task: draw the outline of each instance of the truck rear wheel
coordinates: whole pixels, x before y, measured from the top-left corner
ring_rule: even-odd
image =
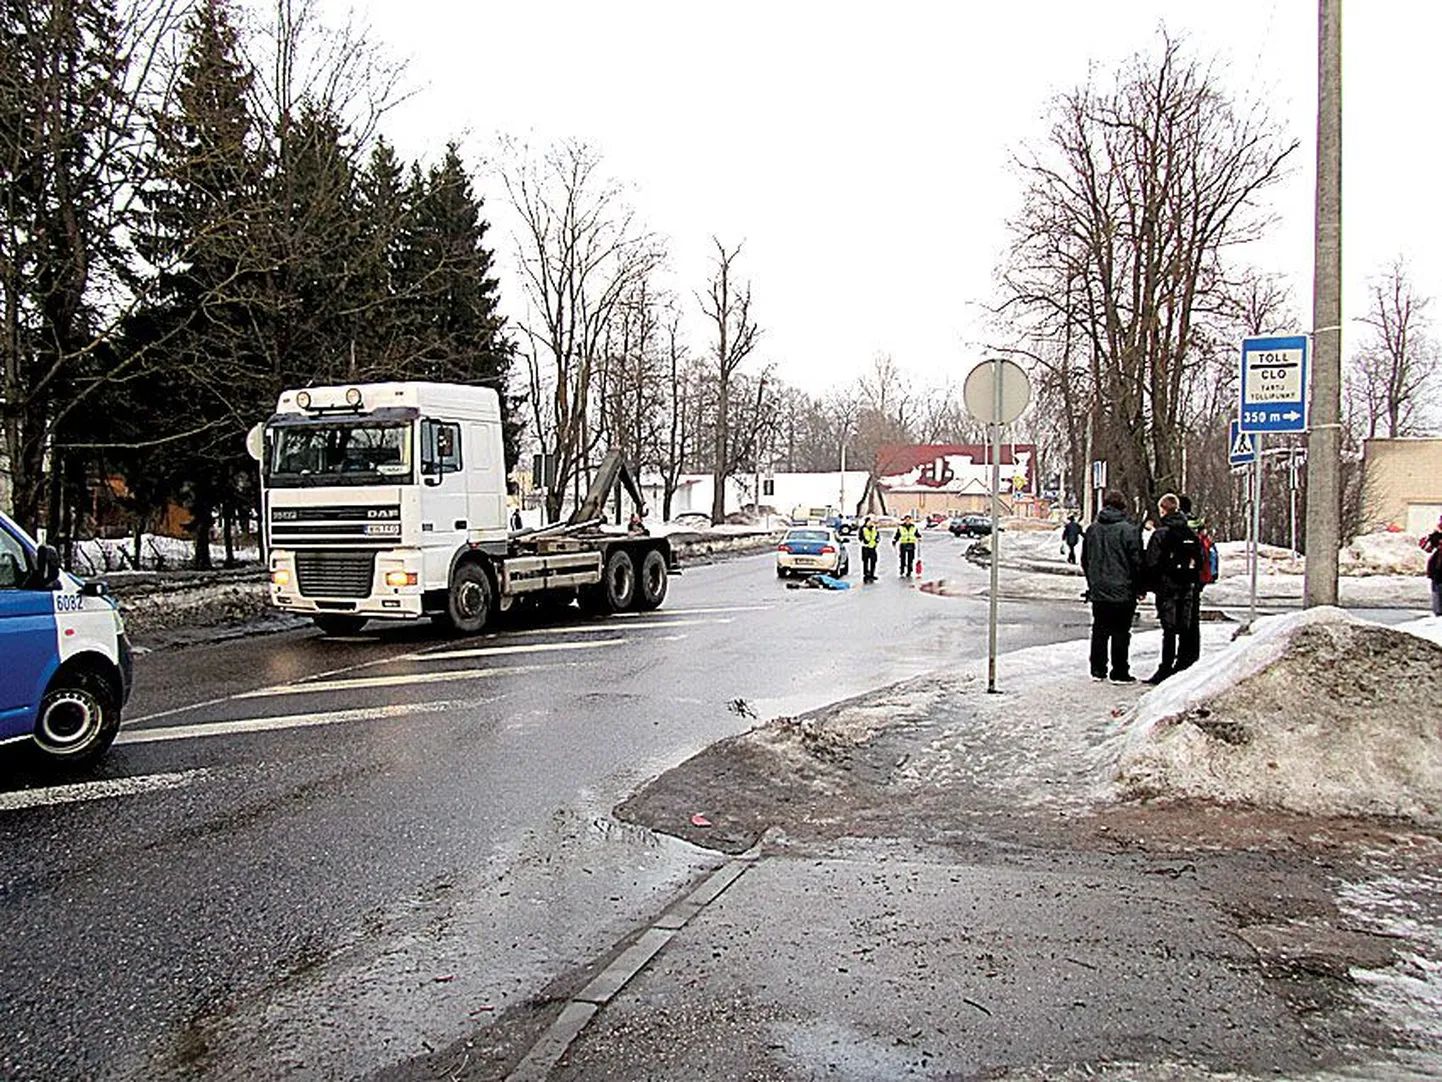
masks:
[[[490,616],[492,605],[492,593],[489,579],[484,568],[474,561],[460,564],[454,571],[447,599],[447,609],[441,620],[453,631],[463,634],[476,634],[484,628]]]
[[[607,609],[613,613],[621,612],[631,608],[636,593],[636,569],[630,553],[618,547],[610,553],[603,569],[601,587]]]
[[[666,596],[668,584],[668,570],[666,560],[662,553],[655,549],[648,549],[641,562],[637,581],[635,602],[637,609],[644,611],[653,610],[661,605]]]

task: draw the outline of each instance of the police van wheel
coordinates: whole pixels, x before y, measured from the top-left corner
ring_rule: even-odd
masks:
[[[99,758],[113,742],[119,729],[120,713],[111,691],[99,677],[79,671],[62,676],[41,701],[34,737],[42,754],[53,762],[79,766],[88,764]]]
[[[649,549],[641,560],[635,592],[635,605],[637,609],[644,611],[657,609],[665,599],[668,586],[668,570],[665,557],[657,549]]]
[[[360,631],[367,622],[367,618],[357,616],[341,614],[318,614],[312,617],[314,624],[325,636],[342,636],[354,634]]]
[[[458,566],[453,574],[443,621],[451,631],[461,634],[476,634],[484,628],[490,616],[492,604],[490,583],[485,570],[480,564],[469,562]]]

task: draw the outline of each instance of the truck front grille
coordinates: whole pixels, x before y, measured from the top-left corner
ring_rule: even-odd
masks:
[[[397,544],[401,538],[401,510],[399,504],[387,505],[342,505],[294,507],[284,506],[270,508],[270,531],[272,543],[279,547],[293,548],[339,542],[366,546],[385,547]]]
[[[303,597],[318,597],[364,598],[369,595],[373,586],[375,554],[371,552],[319,550],[315,551],[299,551],[295,554],[298,588]]]

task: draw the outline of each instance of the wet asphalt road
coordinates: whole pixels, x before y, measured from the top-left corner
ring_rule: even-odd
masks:
[[[656,911],[717,857],[610,819],[610,809],[638,785],[712,742],[774,715],[796,713],[986,652],[986,606],[982,597],[934,597],[896,579],[884,551],[881,582],[837,593],[784,587],[767,554],[687,569],[658,613],[587,622],[511,625],[468,640],[441,639],[426,626],[386,626],[342,642],[304,631],[142,656],[122,738],[102,768],[63,791],[36,791],[41,779],[11,773],[0,787],[0,1078],[357,1078],[444,1045],[541,990],[553,976],[591,960]],[[1004,650],[1084,635],[1088,617],[1081,603],[1004,603],[1000,647]],[[964,543],[929,532],[921,552],[927,575],[983,588],[986,574],[961,560]]]

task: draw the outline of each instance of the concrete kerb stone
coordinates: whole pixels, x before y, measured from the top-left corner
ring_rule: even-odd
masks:
[[[552,1068],[595,1015],[634,978],[689,921],[713,902],[759,858],[760,847],[756,846],[713,871],[696,887],[671,906],[599,974],[568,1002],[562,1012],[506,1077],[505,1082],[543,1082]]]

